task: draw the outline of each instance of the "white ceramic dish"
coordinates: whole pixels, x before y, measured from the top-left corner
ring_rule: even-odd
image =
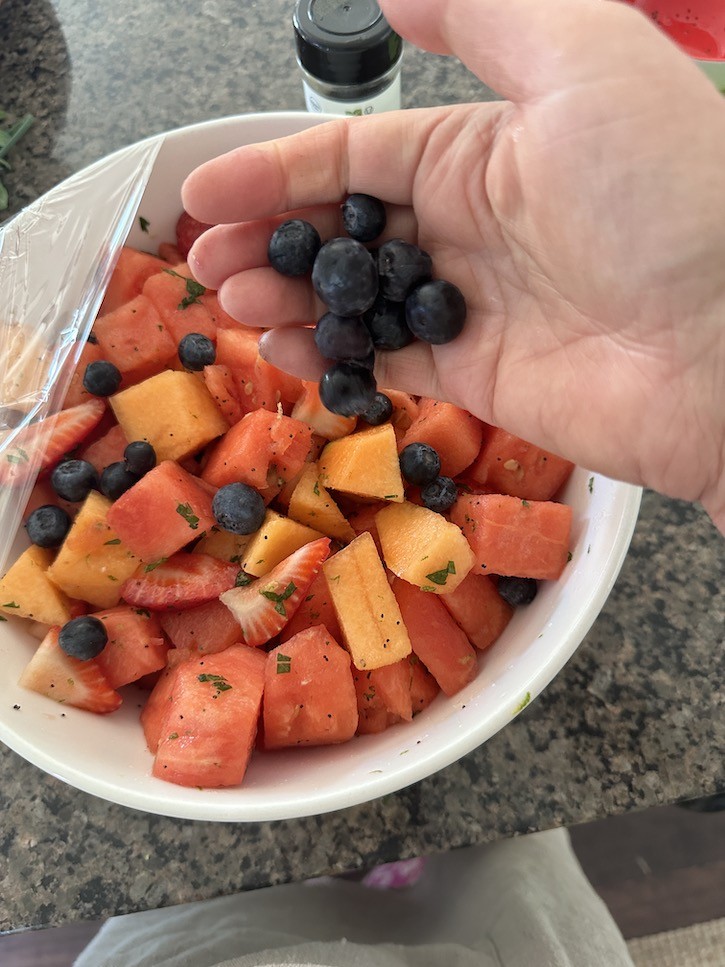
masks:
[[[212,821],[256,821],[290,819],[348,807],[391,793],[440,770],[487,741],[542,691],[572,656],[604,604],[626,554],[637,517],[641,491],[576,468],[562,496],[574,509],[572,559],[560,581],[543,584],[533,604],[517,613],[501,638],[482,658],[479,677],[453,699],[441,697],[411,723],[393,727],[381,735],[361,737],[342,746],[255,755],[242,787],[222,790],[187,789],[154,779],[138,719],[139,708],[147,693],[127,688],[122,709],[106,717],[63,706],[19,687],[17,681],[36,644],[18,618],[0,625],[0,739],[32,764],[86,792],[129,807],[166,816]],[[181,209],[179,190],[186,175],[200,163],[238,145],[290,134],[326,119],[305,114],[283,113],[235,117],[182,128],[165,136],[139,212],[150,223],[150,235],[135,226],[128,243],[148,250],[174,237],[174,225]],[[25,544],[19,536],[16,552]]]

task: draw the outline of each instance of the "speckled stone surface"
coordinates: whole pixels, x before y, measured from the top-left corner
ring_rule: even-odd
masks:
[[[725,545],[701,510],[647,493],[628,559],[604,610],[571,662],[538,700],[490,742],[445,771],[402,792],[364,806],[314,819],[259,825],[206,824],[166,819],[131,811],[85,795],[40,772],[3,747],[0,751],[0,930],[60,923],[164,906],[466,845],[708,794],[725,786],[722,752],[725,742],[723,637],[725,624]],[[13,159],[14,171],[6,178],[14,211],[71,172],[114,149],[149,134],[207,118],[240,112],[303,108],[289,28],[292,4],[278,0],[178,0],[173,5],[156,0],[57,0],[0,0],[0,106],[13,116],[31,110],[40,119]],[[404,77],[404,103],[412,107],[493,96],[458,63],[407,50]]]

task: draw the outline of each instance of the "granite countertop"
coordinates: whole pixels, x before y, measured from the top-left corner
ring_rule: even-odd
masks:
[[[723,636],[725,601],[725,545],[701,509],[646,492],[630,553],[607,604],[576,655],[536,702],[483,747],[430,779],[367,805],[316,818],[269,824],[231,825],[173,820],[132,811],[80,793],[33,767],[5,748],[0,749],[0,930],[46,925],[152,908],[418,855],[708,794],[725,787],[722,753],[725,743]],[[179,0],[171,6],[159,0],[0,0],[0,107],[14,116],[30,110],[39,120],[13,158],[13,172],[5,178],[14,211],[80,167],[117,148],[151,134],[203,119],[245,112],[304,108],[290,32],[291,1]],[[406,107],[494,97],[458,63],[408,49],[403,78]]]

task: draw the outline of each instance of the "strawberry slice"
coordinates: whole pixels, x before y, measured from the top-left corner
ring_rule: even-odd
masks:
[[[232,612],[241,626],[242,638],[246,644],[254,646],[264,644],[277,635],[293,616],[330,552],[330,538],[321,538],[300,548],[271,570],[268,574],[245,587],[236,587],[220,595],[220,599]]]
[[[191,248],[195,241],[207,230],[212,227],[210,224],[203,223],[193,218],[184,210],[176,223],[176,232],[177,248],[182,257],[182,261],[186,259]]]
[[[0,486],[22,485],[32,474],[49,469],[66,454],[74,449],[98,424],[106,411],[106,402],[102,399],[92,399],[77,406],[61,411],[27,427],[17,436],[12,444],[0,457]]]
[[[238,565],[223,561],[206,554],[180,552],[164,560],[143,564],[133,577],[124,582],[121,591],[122,598],[131,605],[158,611],[187,610],[215,599],[223,592],[233,588],[239,571]]]
[[[96,713],[108,713],[118,708],[122,700],[120,695],[111,688],[96,659],[82,661],[67,655],[59,645],[59,627],[51,627],[23,672],[18,684],[23,687],[55,700],[60,703],[70,705]]]

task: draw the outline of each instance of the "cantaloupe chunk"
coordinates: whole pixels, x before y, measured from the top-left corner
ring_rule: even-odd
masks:
[[[0,611],[20,617],[27,618],[48,625],[62,625],[71,619],[71,600],[47,577],[47,572],[53,561],[53,551],[32,545],[22,553],[0,582]]]
[[[79,512],[59,551],[55,560],[48,570],[48,577],[69,596],[82,599],[99,608],[112,608],[120,602],[121,585],[134,573],[140,562],[107,523],[107,514],[112,505],[110,500],[92,490]]]
[[[250,535],[239,535],[223,530],[212,528],[199,542],[194,548],[194,552],[206,554],[221,560],[241,565],[245,551],[250,541]]]
[[[466,539],[458,526],[449,522],[441,515],[412,503],[406,502],[401,505],[391,505],[380,510],[375,518],[384,558],[387,565],[398,577],[426,591],[438,594],[451,593],[464,579],[474,565],[474,555]]]
[[[404,498],[404,488],[400,470],[395,433],[391,424],[387,423],[331,442],[324,448],[319,459],[320,479],[327,488],[362,497],[401,503]]]
[[[272,510],[267,510],[262,526],[252,537],[245,551],[241,569],[250,574],[260,577],[268,573],[278,564],[301,547],[326,535],[283,516]]]
[[[154,447],[158,461],[183,459],[195,453],[228,430],[228,425],[202,381],[190,373],[167,370],[121,392],[110,398],[111,406],[128,440],[146,440]]]
[[[411,651],[411,643],[396,600],[388,581],[387,575],[372,538],[368,533],[363,533],[350,544],[327,560],[322,566],[345,643],[352,656],[355,667],[359,669],[372,669],[392,664],[406,657]]]
[[[294,520],[313,528],[330,537],[346,542],[352,541],[356,535],[332,497],[320,481],[318,467],[313,463],[306,463],[303,468],[289,503],[288,514]]]

